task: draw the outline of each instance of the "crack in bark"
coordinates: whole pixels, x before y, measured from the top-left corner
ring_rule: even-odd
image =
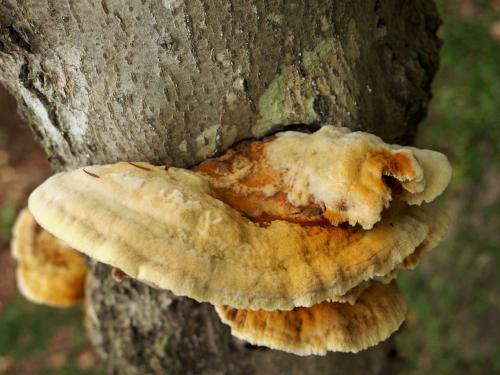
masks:
[[[33,49],[30,43],[23,38],[22,34],[15,29],[13,25],[10,25],[7,29],[9,38],[12,43],[24,51],[25,51],[30,54],[34,53],[33,52]]]

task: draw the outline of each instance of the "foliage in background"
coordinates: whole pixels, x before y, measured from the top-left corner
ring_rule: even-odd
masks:
[[[94,375],[102,374],[99,368],[95,368],[95,362],[93,354],[89,354],[88,343],[82,328],[82,313],[81,308],[74,308],[65,310],[36,305],[25,300],[20,296],[12,301],[1,314],[0,321],[0,354],[14,363],[19,360],[19,365],[4,373],[21,374]]]

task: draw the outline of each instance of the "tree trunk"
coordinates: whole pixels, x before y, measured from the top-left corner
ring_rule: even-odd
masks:
[[[390,142],[409,143],[430,99],[430,82],[436,70],[439,44],[436,33],[440,20],[431,1],[365,0],[277,0],[273,1],[225,0],[135,0],[124,2],[116,0],[0,0],[0,82],[16,97],[20,109],[56,169],[124,160],[145,160],[158,163],[171,162],[176,166],[188,167],[225,150],[239,140],[250,137],[259,137],[292,125],[317,126],[328,123],[373,132]],[[211,306],[175,296],[167,291],[158,291],[129,279],[117,284],[110,276],[109,267],[92,263],[87,292],[89,305],[87,320],[90,337],[108,362],[109,372],[119,374],[203,373],[208,374],[323,374],[344,370],[354,374],[389,373],[394,366],[392,341],[355,355],[333,353],[323,357],[301,357],[246,345],[230,336],[229,329],[220,323]]]

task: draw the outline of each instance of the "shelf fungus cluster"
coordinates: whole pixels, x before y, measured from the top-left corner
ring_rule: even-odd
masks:
[[[208,160],[190,170],[139,163],[122,162],[111,165],[91,166],[54,175],[33,192],[29,200],[29,210],[43,228],[78,251],[121,270],[127,275],[152,286],[213,304],[222,321],[231,326],[232,334],[251,343],[302,355],[324,354],[328,351],[357,352],[384,340],[402,324],[406,311],[405,302],[394,280],[401,269],[414,268],[423,254],[439,242],[447,230],[448,218],[430,202],[443,192],[450,180],[451,168],[445,156],[437,152],[386,144],[374,135],[325,125],[315,133],[284,132],[262,140],[243,142],[220,157]]]

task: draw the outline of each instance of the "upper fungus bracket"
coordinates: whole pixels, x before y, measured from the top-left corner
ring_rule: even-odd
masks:
[[[90,178],[79,170],[57,174],[32,193],[29,202],[30,208],[40,223],[75,248],[100,261],[121,269],[128,275],[201,301],[267,310],[280,309],[287,310],[297,306],[307,306],[342,295],[362,281],[385,274],[393,269],[425,239],[429,230],[427,223],[402,210],[394,209],[369,231],[356,228],[336,227],[324,222],[304,227],[291,220],[271,220],[264,225],[254,222],[219,199],[216,183],[205,175],[176,168],[165,169],[144,163],[119,163],[112,165],[92,167],[92,173],[99,175],[100,179]],[[259,188],[260,180],[245,176],[246,181]],[[263,142],[264,147],[275,141]],[[320,169],[319,184],[323,181]]]
[[[384,182],[384,176],[391,176],[400,183],[404,191],[400,198],[410,204],[419,204],[424,200],[428,203],[444,191],[450,180],[451,167],[444,155],[434,151],[411,148],[385,144],[380,138],[372,134],[361,132],[352,132],[348,129],[329,126],[324,126],[312,134],[289,132],[277,134],[276,139],[264,145],[264,161],[268,167],[282,173],[283,190],[288,191],[288,200],[295,206],[305,206],[313,202],[323,205],[332,224],[337,225],[344,221],[352,225],[359,224],[365,229],[369,229],[380,220],[382,210],[388,206],[393,197],[391,191]]]

